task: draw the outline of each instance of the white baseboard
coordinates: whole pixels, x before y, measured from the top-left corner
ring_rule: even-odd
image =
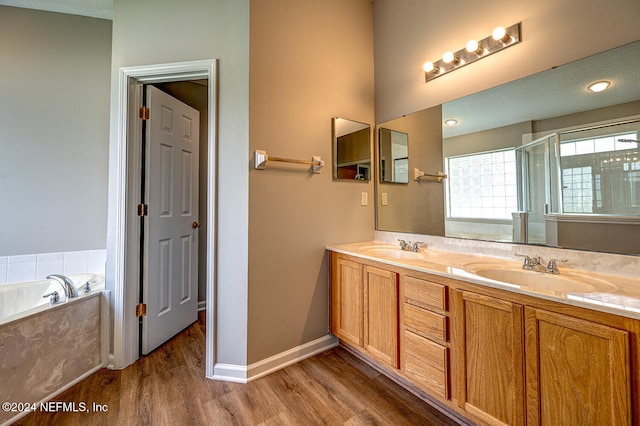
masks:
[[[328,335],[273,356],[248,366],[216,363],[214,367],[214,374],[210,379],[240,383],[248,383],[252,381],[305,359],[332,348],[338,346],[339,342],[335,336],[328,334]]]

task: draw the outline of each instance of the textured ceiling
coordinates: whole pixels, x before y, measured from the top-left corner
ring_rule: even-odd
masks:
[[[0,0],[0,5],[10,6],[54,12],[78,15],[104,19],[111,20],[113,15],[113,0]]]
[[[456,118],[460,124],[451,127],[443,126],[443,137],[446,138],[532,120],[539,120],[640,100],[640,43],[639,41],[512,82],[443,104],[443,119]],[[590,83],[605,79],[612,83],[608,90],[598,93],[591,93],[586,88]]]

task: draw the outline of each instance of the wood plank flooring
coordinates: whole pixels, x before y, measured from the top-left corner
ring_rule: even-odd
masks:
[[[55,413],[35,412],[17,421],[17,425],[263,425],[451,425],[457,424],[343,349],[335,348],[246,384],[229,383],[205,379],[204,317],[151,354],[138,360],[135,364],[123,370],[115,371],[103,369],[54,398],[54,401],[85,402],[89,408],[94,402],[109,407],[107,412],[77,413],[62,412]]]

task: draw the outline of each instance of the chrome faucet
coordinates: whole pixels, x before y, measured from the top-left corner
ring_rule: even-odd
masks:
[[[52,279],[60,283],[64,289],[65,295],[67,299],[72,298],[78,298],[78,291],[76,287],[71,279],[63,275],[59,274],[52,274],[45,277],[48,279]]]
[[[401,250],[410,250],[412,249],[411,244],[411,242],[407,243],[406,241],[402,239],[398,239]]]
[[[420,250],[420,246],[424,244],[423,242],[413,242],[411,246],[411,251],[415,252],[419,252]]]
[[[524,257],[524,261],[522,267],[522,269],[538,272],[542,272],[554,274],[559,274],[559,270],[557,264],[559,262],[566,262],[566,259],[550,259],[546,267],[542,260],[539,256],[531,257],[515,253],[515,255],[520,257]]]
[[[553,259],[549,260],[547,267],[547,272],[554,274],[559,274],[559,270],[557,264],[557,262],[565,262],[567,261],[566,257],[565,259]]]

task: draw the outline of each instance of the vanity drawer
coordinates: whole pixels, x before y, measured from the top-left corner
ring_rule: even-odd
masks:
[[[405,303],[403,306],[403,320],[404,326],[407,330],[426,338],[439,341],[446,342],[448,334],[447,323],[447,317],[430,311],[425,310],[415,306]]]
[[[425,308],[434,308],[442,310],[446,310],[447,308],[446,286],[421,279],[416,278],[409,276],[403,276],[403,286],[404,302],[413,305]]]
[[[425,390],[436,394],[442,398],[448,399],[450,394],[448,373],[449,369],[449,359],[448,348],[405,330],[403,335],[404,347],[402,365],[402,369],[405,375],[413,382]]]

